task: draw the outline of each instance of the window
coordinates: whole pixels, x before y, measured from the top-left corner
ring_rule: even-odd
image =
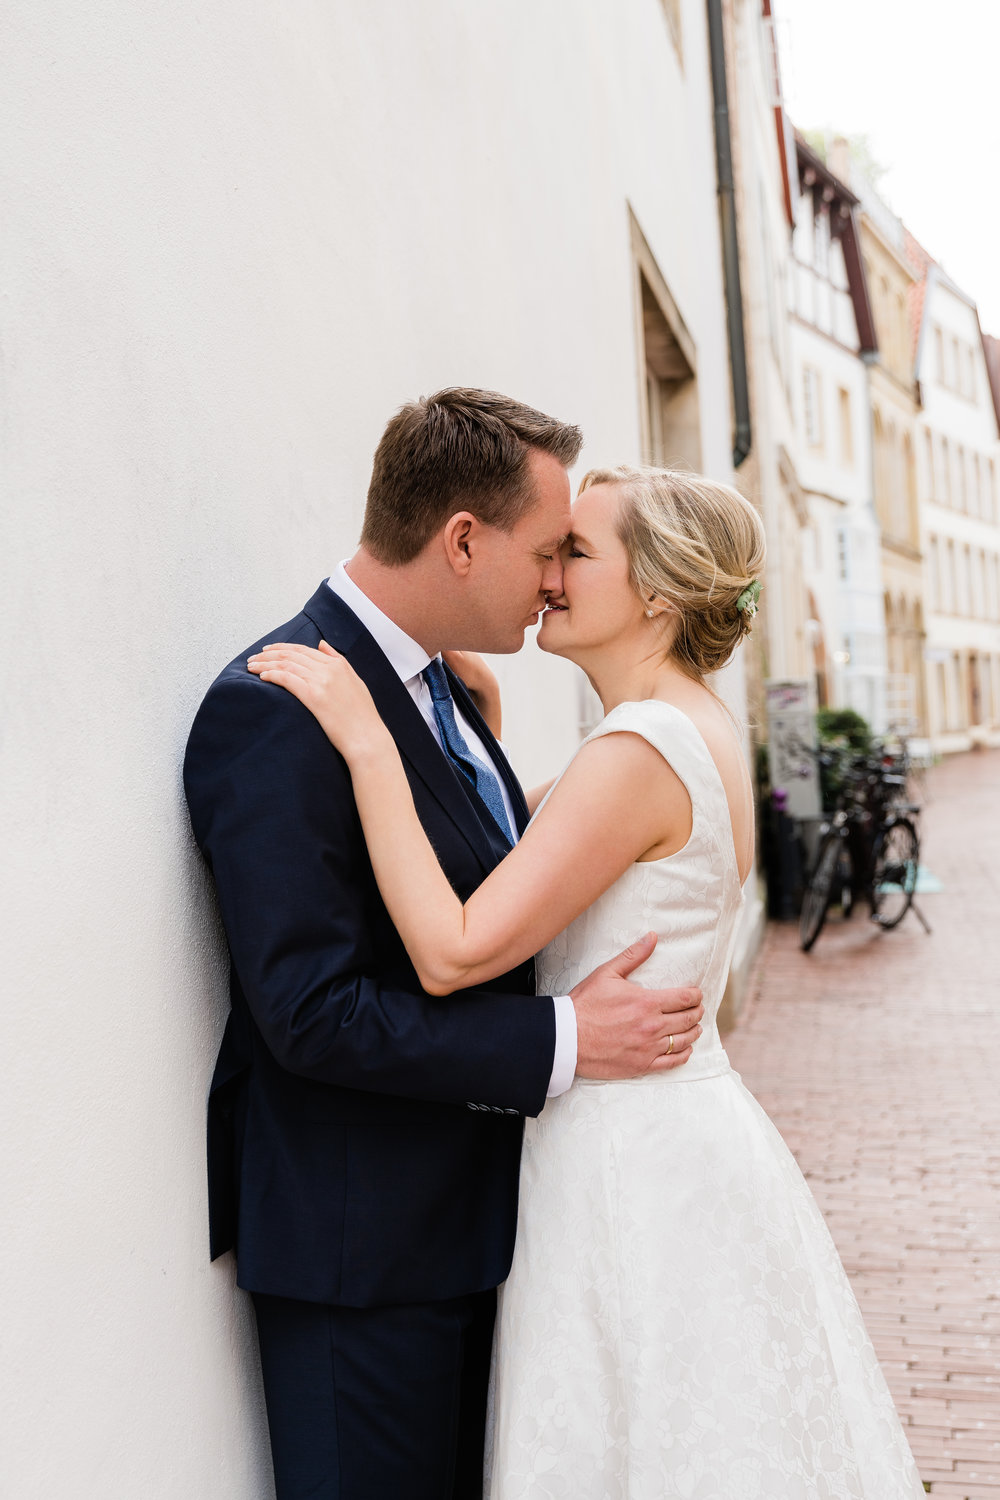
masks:
[[[847,528],[839,528],[837,534],[837,545],[838,575],[841,581],[848,582],[849,574],[849,545]]]
[[[878,298],[883,320],[883,326],[885,330],[884,338],[879,341],[884,342],[887,347],[887,351],[892,357],[892,341],[889,326],[891,315],[890,290],[888,280],[883,274],[879,279],[879,287]]]
[[[925,451],[928,493],[932,500],[936,494],[935,471],[935,462],[934,441],[932,433],[928,428],[925,433]]]
[[[951,450],[947,437],[943,437],[940,446],[941,458],[942,480],[939,497],[942,503],[950,505],[952,500]]]
[[[917,490],[916,468],[913,443],[910,434],[905,433],[903,443],[903,456],[905,485],[903,511],[903,530],[901,534],[915,545],[919,545],[919,516]]]
[[[895,336],[893,342],[896,348],[898,364],[901,371],[909,364],[909,327],[905,299],[902,293],[898,292],[896,296]]]
[[[974,350],[971,346],[967,346],[966,350],[967,360],[967,384],[966,393],[971,402],[975,402],[977,394],[976,389],[976,375]]]
[[[635,217],[631,219],[639,348],[641,359],[641,424],[644,461],[659,466],[701,468],[701,437],[697,379],[695,375],[695,346]]]
[[[972,593],[973,589],[971,551],[967,543],[962,549],[961,560],[961,574],[959,588],[959,594],[956,601],[956,612],[966,616],[973,615],[973,606]]]
[[[950,368],[951,378],[950,383],[955,390],[960,390],[963,382],[962,369],[960,358],[960,347],[958,338],[953,335],[950,341]]]
[[[977,452],[973,459],[973,484],[972,505],[973,513],[984,518],[988,517],[988,506],[984,490],[984,470],[981,455]]]
[[[941,589],[939,541],[936,535],[929,538],[928,557],[930,607],[935,610],[941,608]]]
[[[934,340],[937,380],[942,385],[946,384],[944,358],[944,343],[942,330],[938,327],[934,327]]]
[[[887,531],[896,538],[902,535],[899,523],[899,506],[901,494],[899,445],[895,424],[891,421],[887,424],[885,436],[886,458],[886,489],[884,507]]]
[[[955,613],[957,592],[956,581],[956,564],[954,543],[952,539],[948,539],[946,544],[944,585],[942,603],[943,609],[949,613]]]
[[[885,532],[889,530],[890,518],[889,514],[891,482],[885,430],[880,409],[873,403],[872,412],[872,422],[874,453],[874,481],[876,510],[881,529]]]
[[[767,230],[770,200],[765,190],[763,179],[758,176],[757,185],[758,211],[758,241],[762,267],[769,338],[775,360],[787,382],[787,359],[785,343],[788,331],[788,321],[785,314],[788,298],[783,265],[780,259],[775,266],[772,239]]]
[[[967,473],[965,449],[960,445],[956,446],[956,454],[957,478],[958,479],[957,496],[959,507],[962,511],[968,511]]]
[[[961,728],[961,724],[959,704],[961,699],[962,669],[958,652],[953,652],[951,658],[950,685],[947,714],[947,727],[951,729]]]
[[[935,672],[938,707],[938,721],[942,728],[947,726],[947,691],[946,664],[938,661]]]
[[[838,404],[840,424],[840,440],[842,461],[846,467],[854,464],[854,451],[850,392],[846,389],[841,387],[838,391]]]
[[[805,366],[803,370],[803,407],[805,432],[808,444],[817,448],[822,447],[823,440],[821,402],[821,384],[819,372],[811,366]]]
[[[815,216],[814,241],[814,267],[821,277],[825,277],[829,274],[830,252],[830,227],[828,211],[824,208]]]

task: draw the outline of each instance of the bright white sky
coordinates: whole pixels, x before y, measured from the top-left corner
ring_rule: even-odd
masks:
[[[978,303],[984,331],[1000,335],[1000,4],[992,0],[851,0],[774,0],[786,104],[793,124],[805,130],[828,127],[845,135],[867,134],[874,158],[888,170],[878,185],[882,196],[954,279]]]

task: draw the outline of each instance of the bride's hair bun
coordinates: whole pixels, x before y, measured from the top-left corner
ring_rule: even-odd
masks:
[[[763,573],[765,554],[764,526],[754,506],[733,488],[685,471],[623,465],[615,468],[590,470],[581,481],[580,493],[596,484],[615,484],[622,494],[616,528],[628,554],[633,584],[643,602],[654,598],[672,607],[679,620],[671,652],[672,659],[689,675],[700,678],[722,668],[751,628],[755,610],[740,598]]]

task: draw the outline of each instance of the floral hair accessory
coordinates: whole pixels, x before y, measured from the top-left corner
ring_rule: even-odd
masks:
[[[754,578],[745,590],[741,593],[736,602],[736,610],[742,613],[746,612],[751,620],[755,617],[762,586],[758,578]]]

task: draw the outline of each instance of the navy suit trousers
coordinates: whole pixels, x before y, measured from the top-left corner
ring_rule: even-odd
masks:
[[[433,1303],[359,1309],[253,1294],[271,1439],[277,1500],[482,1500],[484,1428],[496,1294],[493,1290]]]

